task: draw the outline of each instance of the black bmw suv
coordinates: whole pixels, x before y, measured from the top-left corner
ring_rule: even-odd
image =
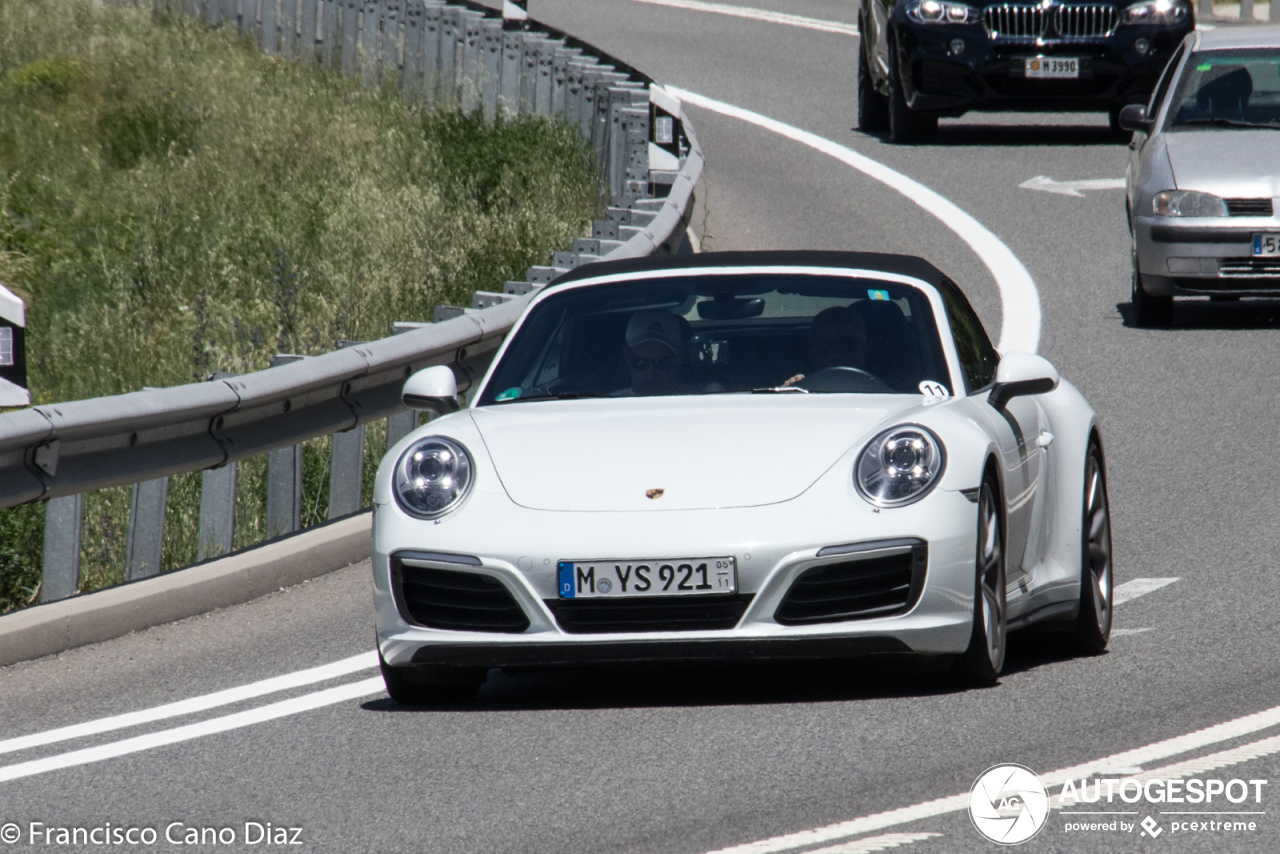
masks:
[[[1195,25],[1191,0],[1120,0],[1005,2],[982,6],[947,0],[864,0],[858,17],[861,33],[858,68],[858,122],[866,132],[887,132],[892,142],[926,141],[935,135],[938,117],[957,117],[968,111],[1108,111],[1115,130],[1122,106],[1146,101],[1170,55]]]

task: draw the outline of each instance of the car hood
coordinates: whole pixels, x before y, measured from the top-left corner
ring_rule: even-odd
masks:
[[[1213,193],[1225,198],[1280,198],[1280,173],[1274,172],[1274,164],[1280,161],[1280,130],[1215,129],[1166,133],[1164,139],[1177,188]]]
[[[894,414],[921,403],[917,395],[818,395],[782,394],[532,402],[475,408],[470,411],[506,492],[515,503],[531,509],[563,511],[660,511],[757,506],[785,501],[800,495],[870,431]],[[646,497],[650,490],[661,490],[660,497]]]

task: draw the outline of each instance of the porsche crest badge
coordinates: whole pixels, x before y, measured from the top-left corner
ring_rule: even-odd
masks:
[[[660,488],[655,489],[650,489],[646,490],[646,497],[650,499],[657,499],[663,496],[665,490]]]

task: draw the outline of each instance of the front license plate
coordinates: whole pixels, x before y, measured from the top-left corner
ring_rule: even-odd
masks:
[[[1045,57],[1027,57],[1025,61],[1024,71],[1027,78],[1068,79],[1075,79],[1079,77],[1079,58]]]
[[[671,596],[688,596],[736,593],[736,560],[733,556],[684,559],[564,561],[558,562],[559,594],[561,599]]]
[[[1255,233],[1253,237],[1253,256],[1280,256],[1280,233]]]

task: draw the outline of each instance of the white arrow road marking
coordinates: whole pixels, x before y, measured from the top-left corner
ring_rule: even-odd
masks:
[[[696,0],[634,0],[637,2],[686,10],[714,13],[771,23],[787,25],[855,37],[859,35],[857,26],[837,21],[825,20],[755,8]]]
[[[1002,331],[998,348],[1001,352],[1014,351],[1036,352],[1039,342],[1041,322],[1040,302],[1035,284],[1025,267],[1005,244],[977,220],[941,195],[908,177],[847,147],[795,127],[751,111],[671,86],[666,86],[667,91],[689,104],[756,125],[825,153],[897,191],[937,218],[970,246],[992,273],[1000,293],[1002,310]]]
[[[1186,774],[1223,767],[1280,752],[1280,736],[1265,739],[1220,753],[1146,772],[1140,770],[1145,763],[1178,755],[1275,726],[1280,724],[1280,705],[1269,709],[1198,731],[1075,766],[1039,775],[1047,787],[1059,786],[1068,780],[1101,775],[1115,769],[1163,777]],[[966,809],[969,801],[969,792],[958,794],[836,824],[718,850],[709,854],[772,854],[897,826]]]
[[[31,761],[0,767],[0,782],[12,780],[65,768],[96,762],[247,726],[383,692],[385,688],[381,675],[222,717]]]
[[[1125,179],[1098,179],[1060,182],[1048,177],[1041,175],[1025,181],[1018,186],[1022,188],[1078,197],[1083,197],[1081,190],[1093,190],[1124,189],[1126,185]]]
[[[1179,577],[1166,577],[1164,578],[1137,578],[1114,587],[1113,594],[1113,607],[1123,604],[1160,589],[1177,581]]]
[[[370,651],[325,665],[295,672],[224,690],[135,712],[118,715],[29,735],[0,741],[0,754],[111,731],[202,711],[288,689],[313,684],[378,666],[377,651]]]

